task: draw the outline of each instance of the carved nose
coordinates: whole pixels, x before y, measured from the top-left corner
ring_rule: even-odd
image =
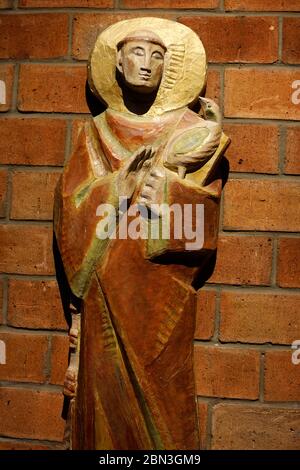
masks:
[[[146,72],[147,74],[151,74],[151,69],[149,67],[145,66],[144,66],[139,69],[143,72]]]

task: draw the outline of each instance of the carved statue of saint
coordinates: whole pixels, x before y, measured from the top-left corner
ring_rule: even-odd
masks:
[[[80,133],[76,147],[65,169],[57,189],[55,211],[55,231],[58,247],[72,295],[78,300],[70,332],[71,344],[74,350],[66,376],[65,394],[71,398],[71,449],[197,449],[199,445],[193,366],[193,339],[195,323],[195,287],[207,261],[216,249],[221,181],[217,165],[228,143],[227,137],[222,133],[218,106],[212,100],[199,97],[205,85],[206,61],[204,49],[197,35],[184,25],[157,18],[138,18],[120,22],[108,28],[98,38],[89,62],[89,83],[92,90],[106,105],[106,110],[86,123]]]

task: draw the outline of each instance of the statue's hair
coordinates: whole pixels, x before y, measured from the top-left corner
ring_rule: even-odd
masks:
[[[151,31],[147,30],[136,30],[128,35],[120,41],[117,44],[117,50],[120,50],[123,46],[125,44],[131,41],[145,41],[158,45],[164,49],[165,52],[167,49],[165,45],[159,36],[155,33]]]

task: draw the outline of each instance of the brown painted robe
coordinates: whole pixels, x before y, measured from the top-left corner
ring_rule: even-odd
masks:
[[[55,230],[59,248],[69,283],[74,294],[83,299],[78,386],[73,424],[72,449],[198,449],[198,431],[193,369],[193,339],[195,319],[195,290],[190,286],[198,271],[216,247],[219,199],[221,188],[220,180],[216,180],[204,188],[194,172],[181,180],[174,171],[166,170],[163,202],[185,204],[204,204],[205,222],[205,239],[203,249],[186,253],[185,240],[169,240],[161,242],[146,240],[99,240],[96,236],[97,217],[96,210],[101,203],[110,203],[117,207],[119,202],[117,179],[123,161],[144,144],[162,148],[170,143],[173,136],[198,124],[200,117],[186,108],[167,113],[159,118],[126,115],[109,109],[86,124],[79,137],[77,146],[63,174],[57,194],[55,214]]]

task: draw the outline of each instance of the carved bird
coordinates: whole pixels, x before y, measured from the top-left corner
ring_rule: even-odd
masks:
[[[168,147],[164,160],[164,165],[168,168],[174,171],[178,171],[179,177],[184,178],[186,171],[187,173],[195,171],[205,164],[213,155],[217,149],[219,145],[222,133],[221,124],[221,115],[219,107],[213,100],[200,97],[201,109],[203,116],[199,118],[199,123],[179,133]]]

